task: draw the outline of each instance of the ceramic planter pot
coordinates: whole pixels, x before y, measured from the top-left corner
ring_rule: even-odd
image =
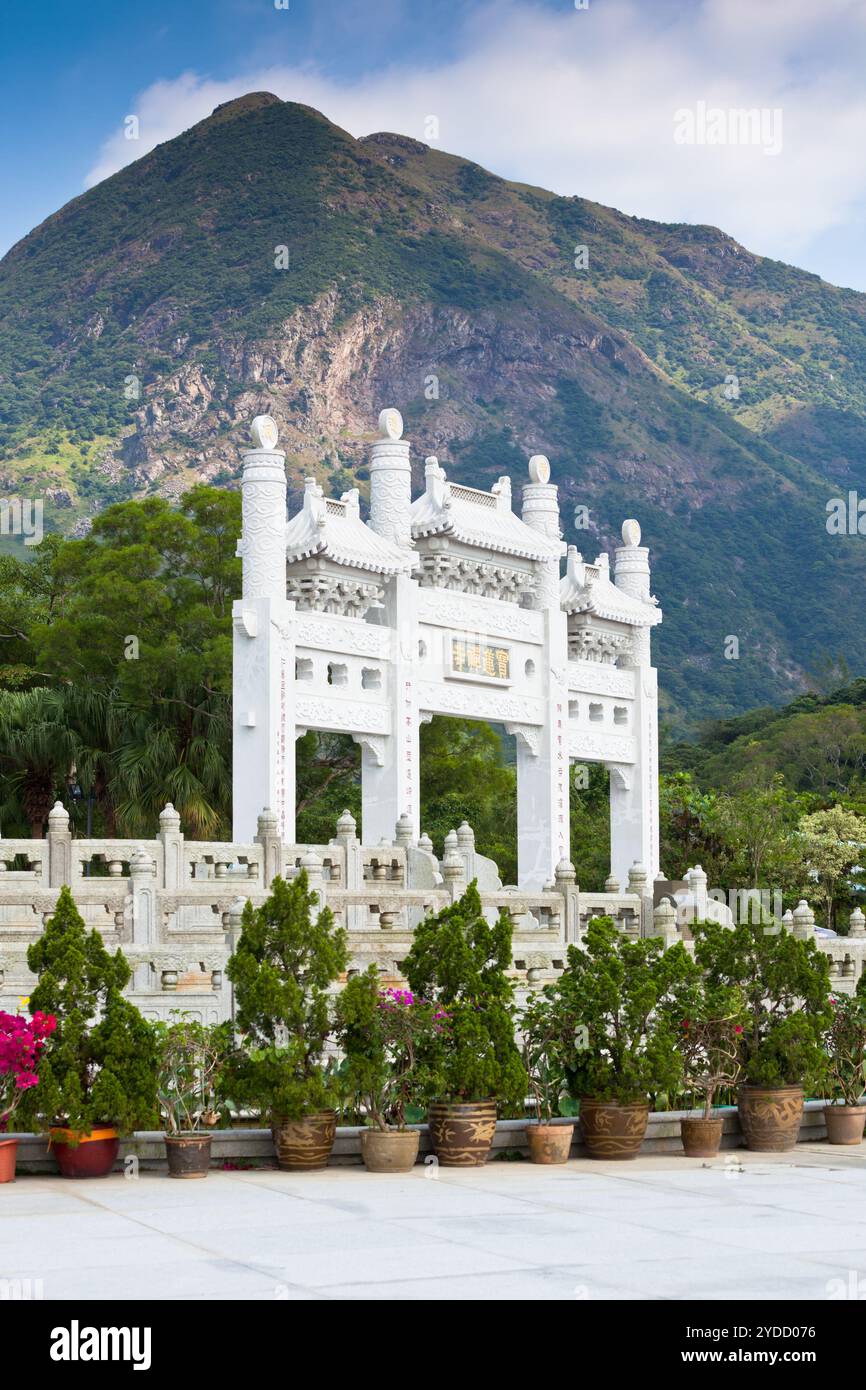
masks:
[[[719,1151],[723,1128],[723,1119],[719,1117],[695,1117],[681,1119],[681,1132],[684,1152],[687,1157],[716,1157]]]
[[[533,1163],[545,1165],[565,1164],[568,1160],[574,1131],[574,1125],[533,1124],[527,1126],[526,1133],[530,1157]]]
[[[849,1106],[845,1105],[827,1105],[824,1109],[828,1143],[840,1145],[860,1144],[863,1138],[866,1119],[866,1105]]]
[[[416,1130],[393,1130],[363,1129],[360,1135],[361,1154],[366,1168],[369,1172],[380,1173],[403,1173],[411,1171],[417,1158],[421,1134]]]
[[[467,1103],[434,1103],[428,1109],[428,1120],[432,1145],[438,1161],[442,1166],[466,1167],[483,1165],[487,1160],[495,1132],[496,1122],[496,1102],[492,1100]]]
[[[0,1139],[0,1184],[14,1181],[15,1175],[18,1141],[17,1139]]]
[[[208,1175],[211,1153],[211,1135],[191,1132],[187,1134],[165,1135],[165,1142],[169,1176],[173,1178],[185,1179],[204,1178]]]
[[[637,1156],[648,1125],[649,1104],[645,1102],[624,1104],[583,1098],[580,1103],[579,1117],[584,1140],[590,1157],[594,1159],[617,1160],[629,1160]]]
[[[310,1171],[326,1168],[336,1138],[336,1111],[324,1110],[304,1117],[299,1120],[292,1120],[285,1117],[274,1117],[272,1131],[278,1167],[286,1171]]]
[[[796,1145],[803,1113],[804,1091],[802,1086],[767,1088],[746,1085],[740,1088],[738,1095],[738,1111],[740,1124],[748,1150],[756,1152],[787,1152],[793,1150]]]
[[[111,1171],[119,1151],[119,1136],[116,1128],[105,1126],[95,1127],[88,1136],[63,1127],[50,1127],[50,1146],[57,1160],[62,1176],[69,1178],[90,1178],[107,1176]]]

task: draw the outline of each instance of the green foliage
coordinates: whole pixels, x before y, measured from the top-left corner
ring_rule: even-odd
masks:
[[[221,1071],[232,1048],[231,1024],[207,1025],[191,1017],[183,1016],[173,1022],[155,1024],[158,1046],[158,1102],[168,1135],[193,1133],[216,1118],[217,1094],[220,1088]]]
[[[110,1124],[125,1132],[154,1126],[156,1114],[156,1040],[154,1029],[122,993],[130,978],[130,969],[120,950],[111,957],[96,930],[88,932],[67,886],[58,895],[57,905],[40,938],[28,948],[28,967],[39,977],[28,1002],[32,1013],[42,1011],[56,1015],[58,1025],[40,1063],[40,1083],[25,1103],[31,1121],[43,1128],[58,1123],[87,1134],[98,1124]]]
[[[435,1019],[436,1007],[402,989],[381,989],[378,968],[372,964],[365,973],[349,979],[337,999],[335,1010],[338,1040],[345,1056],[347,1086],[358,1098],[373,1125],[383,1130],[393,1127],[405,1129],[407,1108],[424,1106],[435,1097],[441,1085],[441,1079],[430,1064],[441,1023]]]
[[[526,1077],[514,1036],[513,986],[507,972],[511,964],[512,924],[504,909],[492,926],[484,917],[477,888],[473,881],[461,898],[437,914],[428,915],[418,926],[402,968],[413,992],[445,1012],[447,1020],[429,1050],[429,1063],[442,1073],[442,1097],[455,1101],[494,1098],[504,1105],[519,1106],[525,1098]]]
[[[741,1039],[744,1080],[749,1084],[767,1087],[801,1084],[815,1086],[823,1073],[822,1036],[830,1021],[828,960],[811,941],[799,939],[777,925],[770,927],[757,922],[742,923],[729,928],[714,922],[694,923],[695,957],[711,988],[738,988],[742,993],[748,1018]]]
[[[550,1123],[553,1117],[562,1113],[561,1106],[567,1089],[566,1080],[567,1061],[571,1054],[571,1038],[564,1038],[561,1031],[558,1011],[553,1006],[550,996],[540,993],[529,999],[520,1016],[520,1031],[522,1039],[522,1054],[538,1123]]]
[[[558,1036],[570,1096],[627,1104],[643,1101],[652,1093],[676,1091],[682,1078],[682,1058],[678,1048],[683,1012],[698,971],[681,942],[666,950],[657,938],[631,940],[618,930],[609,916],[591,920],[583,948],[569,946],[565,972],[543,990]]]
[[[290,884],[276,876],[268,898],[258,909],[246,903],[239,940],[226,969],[235,988],[237,1026],[245,1036],[245,1050],[236,1054],[227,1070],[223,1088],[233,1101],[260,1107],[275,1116],[298,1119],[329,1104],[330,1089],[322,1058],[331,1028],[329,988],[347,966],[347,932],[337,926],[328,907],[312,915],[318,895],[310,891],[306,873],[302,870]]]
[[[834,1099],[840,1099],[846,1105],[858,1105],[862,1102],[866,1077],[866,977],[862,974],[854,996],[840,995],[831,997],[831,1021],[824,1038],[827,1061],[826,1075],[830,1094]]]

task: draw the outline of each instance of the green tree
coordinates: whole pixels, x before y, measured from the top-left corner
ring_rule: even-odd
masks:
[[[583,947],[569,946],[564,973],[542,991],[554,1019],[569,1092],[574,1099],[586,1098],[628,1104],[645,1101],[652,1093],[677,1091],[682,1075],[682,1058],[677,1046],[684,1001],[699,972],[681,942],[665,950],[660,938],[631,939],[618,930],[611,917],[598,917],[589,922]]]
[[[321,1109],[329,1102],[330,1090],[323,1057],[331,1026],[329,988],[347,966],[347,931],[335,925],[333,914],[327,907],[312,915],[319,896],[310,890],[306,873],[302,871],[290,884],[276,876],[268,898],[258,909],[247,901],[238,942],[226,971],[235,988],[237,1025],[245,1036],[245,1049],[234,1056],[223,1083],[231,1097],[270,1112],[274,1117],[297,1119]]]
[[[822,1035],[829,1023],[829,962],[812,941],[796,938],[787,930],[749,921],[730,927],[707,921],[693,924],[696,959],[711,989],[738,989],[743,995],[747,1019],[741,1036],[744,1077],[749,1084],[767,1087],[817,1083],[823,1073]]]
[[[431,1063],[443,1074],[443,1098],[456,1101],[494,1098],[505,1105],[519,1106],[526,1097],[526,1076],[514,1035],[513,985],[507,973],[511,963],[512,924],[504,909],[492,925],[484,915],[477,887],[473,880],[461,898],[435,915],[428,915],[416,928],[411,946],[402,967],[413,993],[436,1005],[443,1016],[440,1031],[432,1048]]]
[[[28,1001],[31,1013],[39,1011],[55,1015],[58,1026],[41,1060],[39,1085],[28,1100],[30,1119],[43,1127],[59,1123],[86,1135],[99,1123],[112,1125],[124,1132],[156,1124],[157,1043],[154,1030],[122,992],[130,980],[130,968],[120,950],[110,956],[97,930],[87,931],[68,887],[64,887],[40,938],[28,948],[28,967],[39,977]]]
[[[840,882],[846,882],[852,870],[862,865],[866,848],[866,818],[838,805],[803,817],[798,823],[803,863],[806,871],[817,879],[819,896],[825,902],[827,926],[832,929],[835,902]]]

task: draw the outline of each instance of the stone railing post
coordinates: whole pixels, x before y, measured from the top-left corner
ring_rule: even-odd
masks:
[[[412,819],[410,815],[404,812],[399,818],[396,824],[395,831],[395,845],[402,848],[407,849],[414,845],[414,841]]]
[[[162,886],[168,889],[175,890],[184,886],[184,837],[180,828],[180,816],[171,803],[167,803],[159,817],[159,836],[163,849],[163,877]]]
[[[265,890],[269,889],[275,877],[282,874],[282,843],[277,815],[269,808],[265,808],[257,817],[257,830],[253,841],[262,846],[262,886]]]
[[[450,895],[452,902],[460,898],[465,890],[466,886],[465,869],[463,858],[454,847],[445,851],[442,866],[442,873],[445,886]]]
[[[237,898],[230,905],[227,914],[227,924],[226,931],[229,956],[234,955],[242,929],[242,918],[246,903],[243,898]],[[235,997],[234,982],[230,983],[230,1014],[233,1025],[235,1021]]]
[[[310,849],[300,860],[300,869],[306,872],[310,892],[317,894],[315,907],[316,911],[320,911],[326,906],[324,868],[322,860]]]
[[[853,938],[866,936],[866,917],[858,905],[851,913],[849,917],[849,936]]]
[[[628,892],[640,897],[640,936],[647,936],[653,934],[653,908],[652,891],[647,870],[642,864],[636,862],[628,869]]]
[[[794,936],[800,939],[814,939],[815,933],[815,918],[814,913],[805,900],[800,900],[793,912],[793,930]]]
[[[158,943],[159,935],[156,919],[155,898],[155,877],[153,860],[145,850],[134,850],[130,858],[130,879],[132,902],[132,941],[134,945],[154,945]],[[143,964],[134,967],[132,988],[136,991],[149,989],[150,983],[150,966]]]
[[[56,801],[48,817],[48,887],[58,889],[64,885],[70,885],[72,878],[72,840],[69,824],[69,814],[60,801]],[[45,865],[43,860],[43,885],[45,881]]]
[[[653,912],[653,934],[659,936],[663,939],[665,948],[676,943],[679,939],[676,908],[670,898],[664,897]]]
[[[563,897],[562,929],[563,939],[566,943],[577,943],[579,939],[579,896],[574,865],[564,858],[556,865],[554,881],[555,888]]]

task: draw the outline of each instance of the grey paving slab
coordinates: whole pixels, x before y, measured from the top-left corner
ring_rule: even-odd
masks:
[[[592,1301],[602,1299],[833,1299],[866,1282],[866,1156],[859,1152],[842,1155],[823,1145],[823,1152],[802,1157],[742,1155],[742,1162],[707,1164],[662,1154],[628,1164],[597,1164],[578,1159],[561,1168],[491,1163],[482,1169],[386,1176],[343,1167],[300,1176],[265,1170],[214,1172],[202,1183],[178,1183],[156,1172],[75,1184],[55,1177],[23,1177],[0,1190],[0,1277],[41,1279],[45,1298],[351,1300]]]

